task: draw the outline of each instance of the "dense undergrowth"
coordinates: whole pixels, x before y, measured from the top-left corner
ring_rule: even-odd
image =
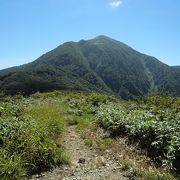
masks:
[[[66,163],[68,160],[61,146],[56,143],[57,136],[59,136],[63,129],[63,124],[61,120],[61,116],[57,116],[56,112],[62,111],[62,107],[59,107],[59,109],[54,109],[54,105],[52,106],[48,105],[45,101],[43,102],[44,106],[38,107],[42,102],[38,100],[34,100],[33,98],[24,98],[20,96],[18,97],[10,97],[3,99],[0,104],[0,179],[4,180],[13,179],[19,179],[33,173],[47,169],[59,164]]]
[[[165,95],[158,95],[154,96],[149,96],[145,98],[139,99],[122,104],[123,103],[110,103],[100,106],[97,114],[98,122],[101,126],[110,131],[112,135],[119,135],[128,136],[131,143],[138,142],[140,147],[147,150],[148,155],[157,163],[162,166],[166,166],[174,170],[179,173],[180,171],[180,113],[180,99],[173,97]]]
[[[167,173],[170,169],[179,174],[180,142],[180,99],[170,96],[165,95],[147,96],[149,97],[129,101],[125,101],[109,96],[92,93],[88,93],[61,91],[55,91],[50,93],[37,93],[29,97],[16,96],[12,97],[3,97],[0,101],[0,179],[4,180],[13,179],[20,179],[38,171],[40,171],[68,162],[68,157],[62,146],[63,132],[66,128],[66,125],[69,120],[77,120],[77,129],[89,129],[91,132],[90,126],[96,129],[99,125],[110,132],[114,137],[125,136],[129,138],[129,142],[133,144],[138,142],[140,148],[145,149],[147,153],[159,166],[168,168]],[[114,141],[111,139],[102,139],[98,142],[98,146],[105,148]],[[89,138],[84,141],[88,145],[92,145],[94,140]],[[161,177],[157,175],[154,179]]]

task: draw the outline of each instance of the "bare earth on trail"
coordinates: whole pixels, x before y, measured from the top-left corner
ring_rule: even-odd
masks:
[[[65,180],[118,180],[122,180],[127,179],[122,174],[121,166],[114,160],[103,156],[98,154],[93,148],[87,147],[84,143],[84,141],[76,131],[76,127],[74,126],[69,126],[66,131],[64,135],[64,144],[63,144],[65,148],[67,153],[71,156],[70,162],[71,161],[70,165],[63,166],[55,169],[51,172],[46,172],[45,174],[44,172],[42,176],[35,176],[34,179],[56,180],[60,179]]]

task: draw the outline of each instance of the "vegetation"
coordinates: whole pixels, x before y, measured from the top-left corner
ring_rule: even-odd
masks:
[[[121,100],[114,97],[95,93],[88,93],[65,91],[55,91],[50,93],[36,93],[28,97],[18,96],[0,96],[0,179],[4,180],[13,179],[20,179],[24,177],[29,176],[38,171],[42,171],[68,162],[69,158],[62,145],[63,138],[63,134],[69,121],[75,120],[77,129],[80,133],[86,145],[98,149],[102,154],[108,150],[108,155],[117,153],[121,155],[118,160],[122,167],[122,170],[126,172],[128,177],[153,177],[150,179],[174,179],[172,173],[179,173],[179,168],[178,164],[180,155],[180,141],[179,137],[180,131],[180,99],[172,96],[164,95],[154,95],[127,101]],[[137,141],[139,145],[139,149],[143,149],[155,164],[152,163],[144,154],[137,152]],[[109,132],[112,136],[107,137],[101,134]],[[127,136],[129,141],[124,140]],[[153,167],[158,164],[157,168]]]
[[[104,36],[100,36],[96,38],[88,41],[82,40],[76,43],[74,42],[68,42],[43,55],[33,62],[22,66],[11,68],[0,71],[0,92],[3,92],[7,94],[15,94],[22,93],[28,95],[38,91],[42,92],[63,89],[68,89],[88,91],[104,92],[122,97],[124,99],[128,99],[153,92],[168,92],[180,96],[180,69],[177,67],[170,67],[162,63],[155,58],[142,54],[122,43]]]
[[[16,97],[12,98],[8,98],[1,101],[0,108],[0,179],[4,180],[9,179],[18,179],[27,175],[35,172],[44,170],[53,166],[68,162],[68,159],[64,152],[62,147],[56,143],[57,137],[62,131],[63,125],[61,119],[56,119],[56,110],[58,109],[53,109],[53,112],[47,110],[50,106],[41,107],[40,109],[34,105],[31,99],[25,99],[21,97]],[[58,111],[61,111],[61,108],[59,107]],[[39,114],[39,116],[35,115]]]
[[[172,169],[178,172],[180,171],[179,163],[180,159],[180,136],[179,138],[180,130],[180,99],[173,97],[165,95],[162,96],[158,95],[156,96],[149,96],[141,100],[131,101],[127,103],[109,103],[101,106],[97,113],[98,122],[101,126],[110,131],[112,135],[123,135],[129,137],[130,142],[138,142],[140,147],[147,150],[148,155],[161,166],[167,166]]]

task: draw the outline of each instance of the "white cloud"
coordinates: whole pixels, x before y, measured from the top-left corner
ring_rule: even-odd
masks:
[[[109,3],[109,5],[113,8],[117,8],[121,6],[122,5],[122,1],[118,0],[115,0]]]

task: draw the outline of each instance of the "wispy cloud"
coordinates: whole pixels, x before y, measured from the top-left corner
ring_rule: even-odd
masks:
[[[122,5],[122,1],[118,0],[113,0],[115,1],[112,1],[108,4],[113,8],[118,8]]]

